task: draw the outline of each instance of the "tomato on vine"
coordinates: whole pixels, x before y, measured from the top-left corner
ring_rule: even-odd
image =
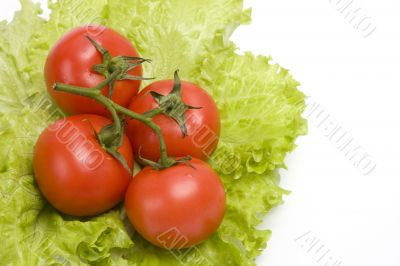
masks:
[[[63,83],[87,88],[91,88],[102,82],[114,72],[120,71],[116,78],[102,89],[102,93],[110,97],[115,102],[123,106],[127,106],[133,96],[137,94],[142,80],[142,68],[140,64],[148,60],[139,57],[138,53],[129,40],[111,29],[103,27],[102,31],[98,34],[92,34],[90,28],[100,26],[82,26],[72,30],[63,36],[55,45],[51,50],[46,61],[44,72],[48,91],[58,106],[68,114],[76,114],[89,113],[103,115],[108,115],[108,111],[100,104],[91,99],[80,96],[53,90],[54,83]]]
[[[46,65],[46,80],[51,94],[59,105],[66,111],[72,113],[87,112],[105,114],[112,117],[113,122],[103,117],[91,114],[73,116],[57,122],[42,133],[35,147],[34,162],[35,177],[42,193],[53,206],[64,213],[77,216],[87,216],[99,214],[115,206],[125,194],[125,207],[131,223],[142,236],[153,244],[166,249],[191,247],[205,240],[215,232],[221,223],[225,213],[226,203],[224,187],[216,172],[205,162],[217,146],[220,132],[220,121],[217,106],[209,94],[197,85],[180,80],[177,70],[173,80],[164,80],[151,84],[133,99],[128,109],[124,107],[129,97],[122,99],[117,95],[125,82],[143,79],[130,73],[147,60],[130,56],[119,56],[111,57],[113,36],[103,40],[98,35],[96,39],[86,36],[88,42],[82,47],[82,27],[65,36],[53,50]],[[61,68],[51,71],[63,56],[54,52],[66,49],[68,40],[76,41],[82,66],[78,66],[78,61],[61,61]],[[129,182],[133,161],[133,152],[129,138],[132,142],[134,152],[145,168]],[[127,120],[129,139],[125,134],[124,126]],[[75,140],[83,139],[88,145],[78,144]],[[114,39],[117,49],[122,41]],[[71,71],[70,75],[63,75],[62,71]],[[74,59],[76,54],[72,53],[67,55]],[[116,34],[106,29],[107,34]],[[72,128],[64,129],[69,123]],[[72,141],[67,138],[73,133]],[[94,55],[101,56],[94,61]],[[77,66],[73,71],[70,66]],[[176,239],[181,240],[177,246]]]
[[[218,143],[220,132],[220,121],[218,108],[210,95],[203,89],[192,83],[180,80],[177,72],[175,72],[175,80],[164,80],[152,83],[134,97],[128,108],[136,113],[154,115],[153,120],[161,129],[162,134],[165,139],[168,155],[174,157],[181,157],[189,155],[202,160],[207,160],[216,148]],[[139,121],[132,119],[127,119],[128,136],[133,146],[134,153],[137,158],[141,157],[153,161],[158,161],[160,157],[159,142],[157,136],[152,129]]]
[[[57,209],[66,214],[77,216],[90,216],[99,214],[113,207],[123,199],[127,187],[131,178],[130,170],[133,166],[133,158],[131,146],[129,140],[124,134],[121,138],[118,147],[107,146],[108,129],[112,128],[112,122],[106,118],[95,115],[76,115],[58,121],[46,128],[40,136],[35,146],[33,163],[35,178],[40,190],[46,199]],[[123,157],[122,161],[117,159],[118,155]]]
[[[133,178],[128,188],[125,199],[125,206],[129,219],[136,230],[147,240],[157,246],[168,249],[185,248],[195,245],[207,239],[219,226],[224,216],[226,205],[224,187],[217,174],[203,161],[194,158],[185,164],[177,164],[167,169],[157,170],[147,166]]]

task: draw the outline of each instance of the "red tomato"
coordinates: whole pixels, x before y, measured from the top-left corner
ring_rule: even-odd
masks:
[[[86,34],[103,47],[108,50],[112,57],[119,56],[133,56],[137,57],[138,53],[129,40],[112,30],[107,28],[99,34],[92,34],[91,28],[97,28],[100,26],[83,26],[72,30],[62,37],[55,45],[50,52],[47,59],[44,70],[47,87],[49,93],[60,108],[70,114],[76,114],[89,113],[103,115],[107,115],[108,111],[102,106],[93,100],[82,96],[56,91],[52,88],[55,82],[84,87],[94,87],[106,78],[102,75],[97,73],[92,70],[93,65],[102,64],[102,57],[91,42],[85,36]],[[141,82],[136,80],[123,80],[115,82],[114,90],[112,100],[117,103],[123,106],[127,106],[133,96],[137,94]],[[142,68],[139,66],[127,72],[132,75],[137,76],[142,76]],[[102,90],[104,95],[108,95],[108,86]]]
[[[217,230],[223,218],[226,205],[224,187],[216,173],[203,161],[196,159],[192,159],[189,166],[185,164],[178,164],[163,170],[155,170],[147,166],[133,178],[128,188],[125,198],[125,206],[129,219],[137,231],[146,239],[154,245],[168,249],[186,248],[197,244],[205,240]]]
[[[77,216],[87,216],[96,215],[108,210],[113,207],[122,200],[131,177],[122,164],[104,150],[99,143],[94,133],[94,128],[97,132],[111,121],[103,117],[95,115],[76,115],[58,121],[44,130],[36,143],[33,162],[35,177],[40,190],[46,199],[57,209],[66,214]],[[122,146],[118,150],[123,155],[129,167],[133,167],[133,157],[129,139],[124,135]]]
[[[179,125],[171,118],[163,114],[155,116],[152,120],[160,127],[166,143],[168,154],[172,157],[181,157],[189,155],[202,160],[207,160],[216,148],[218,143],[220,132],[220,123],[219,112],[215,103],[212,98],[206,91],[194,84],[188,82],[182,81],[182,98],[184,103],[191,106],[203,108],[199,109],[191,109],[186,111],[187,136],[183,136]],[[128,119],[128,136],[132,143],[135,156],[138,156],[140,149],[140,155],[144,158],[157,162],[160,156],[159,145],[159,141],[155,133],[148,127],[142,123],[136,120]],[[138,95],[134,97],[128,109],[141,114],[159,106],[149,92],[154,91],[160,94],[165,95],[171,92],[173,85],[173,80],[164,80],[153,83],[141,91]]]

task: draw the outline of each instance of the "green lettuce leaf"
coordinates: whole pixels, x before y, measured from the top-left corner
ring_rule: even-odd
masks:
[[[217,32],[211,44],[207,46],[207,54],[198,68],[198,75],[195,81],[208,91],[212,95],[220,110],[222,127],[221,139],[219,148],[210,160],[218,171],[228,173],[234,177],[239,178],[244,174],[249,173],[265,174],[279,168],[286,168],[284,161],[285,155],[296,147],[294,142],[297,137],[307,132],[306,120],[300,117],[305,108],[304,100],[306,96],[297,89],[299,83],[292,78],[288,71],[276,64],[272,64],[271,59],[264,56],[255,56],[247,51],[243,56],[235,54],[236,46],[229,42],[223,32]]]
[[[211,42],[217,30],[223,30],[228,37],[238,25],[250,22],[250,10],[243,10],[243,0],[222,0],[184,1],[180,0],[166,1],[147,1],[125,0],[123,1],[109,1],[108,8],[104,10],[108,20],[107,25],[118,30],[132,40],[142,56],[153,60],[152,64],[144,65],[146,74],[157,79],[170,79],[175,69],[180,69],[182,77],[187,79],[196,76],[195,69],[203,59],[206,44]]]
[[[294,149],[296,137],[306,133],[306,121],[300,117],[304,107],[304,95],[297,90],[298,83],[292,79],[287,70],[271,64],[269,58],[249,54],[239,55],[235,53],[235,46],[228,40],[235,27],[250,21],[250,10],[243,10],[242,0],[175,0],[169,1],[155,0],[147,1],[125,0],[118,1],[102,0],[65,0],[48,3],[52,13],[48,22],[40,17],[40,7],[28,0],[21,0],[22,8],[11,23],[0,22],[0,209],[0,236],[3,240],[0,261],[2,265],[211,265],[254,265],[256,256],[264,249],[271,232],[256,229],[269,210],[282,202],[282,198],[287,192],[279,187],[278,169],[284,167],[285,154]],[[153,59],[153,64],[145,64],[145,75],[160,79],[171,78],[174,70],[179,67],[183,78],[199,84],[213,96],[221,112],[222,130],[219,147],[210,162],[220,175],[227,191],[227,211],[221,227],[210,239],[192,249],[172,252],[154,247],[141,238],[131,227],[122,208],[118,207],[108,213],[89,219],[78,219],[60,214],[42,198],[35,183],[32,168],[32,154],[35,141],[42,130],[51,122],[63,116],[62,112],[53,105],[47,95],[43,78],[43,67],[48,51],[58,38],[73,27],[91,23],[100,23],[114,28],[129,38],[137,47],[142,56]]]
[[[120,213],[116,210],[90,220],[79,220],[59,214],[42,198],[34,180],[32,169],[32,156],[34,143],[42,130],[52,121],[62,116],[62,112],[53,106],[46,93],[43,77],[43,67],[46,56],[50,47],[64,31],[45,21],[38,16],[41,12],[38,5],[34,5],[29,1],[22,1],[22,11],[17,13],[12,23],[8,24],[2,22],[0,26],[0,182],[0,236],[3,241],[1,246],[0,257],[0,265],[90,265],[94,263],[108,265],[112,264],[123,265],[127,263],[118,254],[120,249],[130,249],[133,245],[119,217]],[[77,25],[83,22],[78,20]]]

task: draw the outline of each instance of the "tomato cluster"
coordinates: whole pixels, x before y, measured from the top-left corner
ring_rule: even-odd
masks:
[[[225,212],[225,192],[221,180],[206,161],[216,148],[220,132],[220,120],[216,104],[207,92],[195,84],[180,80],[177,70],[173,79],[154,82],[138,93],[142,79],[142,63],[150,61],[140,57],[135,48],[127,38],[112,30],[104,27],[101,34],[91,35],[90,25],[74,29],[66,34],[54,45],[47,58],[44,73],[49,94],[60,108],[69,115],[51,125],[42,132],[35,146],[33,165],[37,184],[44,197],[60,212],[74,216],[91,216],[100,214],[111,209],[123,200],[128,217],[135,229],[147,240],[157,246],[169,249],[190,247],[204,241],[219,227]],[[144,168],[132,178],[134,158]]]

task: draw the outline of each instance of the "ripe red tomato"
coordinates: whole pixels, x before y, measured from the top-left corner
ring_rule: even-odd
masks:
[[[46,199],[57,209],[66,214],[77,216],[87,216],[96,215],[108,210],[122,200],[131,176],[122,164],[104,150],[97,140],[94,130],[98,133],[104,126],[112,122],[106,118],[95,115],[76,115],[58,121],[44,130],[36,143],[33,162],[35,177],[40,190]],[[118,151],[125,159],[129,167],[133,167],[133,157],[129,139],[124,135],[122,144]]]
[[[217,230],[223,218],[226,205],[224,187],[216,173],[203,161],[193,158],[190,162],[191,166],[184,164],[178,164],[163,170],[157,170],[146,167],[134,177],[129,185],[125,198],[125,206],[129,219],[137,231],[146,239],[154,245],[168,249],[186,248],[197,244],[205,240]]]
[[[158,115],[153,118],[154,122],[159,125],[166,143],[168,154],[172,157],[181,157],[189,155],[202,160],[207,160],[216,148],[218,143],[220,132],[220,123],[219,112],[215,103],[212,98],[206,91],[194,84],[183,81],[181,85],[183,102],[188,105],[196,107],[201,107],[201,109],[193,109],[187,110],[185,114],[186,118],[187,135],[183,136],[179,125],[171,118],[163,114]],[[148,127],[142,123],[136,120],[128,119],[128,136],[132,143],[135,156],[138,156],[139,152],[142,157],[156,162],[160,158],[159,141],[155,133]],[[163,80],[151,84],[144,89],[136,96],[132,100],[129,109],[138,113],[144,113],[159,106],[154,99],[149,92],[152,91],[165,95],[171,92],[173,85],[173,80]]]
[[[88,35],[101,46],[108,50],[112,57],[119,56],[131,56],[138,57],[138,53],[129,40],[114,31],[110,29],[106,28],[99,34],[92,34],[91,28],[100,26],[83,26],[74,29],[62,37],[55,45],[50,52],[47,59],[44,70],[47,87],[49,93],[60,108],[70,114],[76,114],[89,113],[103,115],[107,115],[108,111],[102,106],[93,100],[82,96],[56,91],[52,88],[55,82],[84,87],[94,87],[104,80],[104,76],[92,70],[93,65],[102,64],[102,56],[85,36]],[[129,103],[132,97],[137,94],[141,82],[137,80],[123,80],[115,82],[114,90],[112,100],[117,103],[126,107]],[[142,68],[140,65],[127,72],[132,75],[137,76],[142,76]],[[108,95],[108,86],[102,90],[104,95]]]

